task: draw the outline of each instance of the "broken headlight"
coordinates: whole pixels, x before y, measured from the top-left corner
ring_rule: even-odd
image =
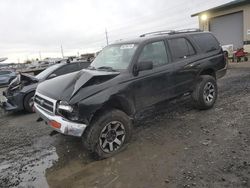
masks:
[[[73,107],[66,102],[62,101],[60,101],[57,108],[59,112],[61,111],[65,111],[70,113],[73,112]]]
[[[77,108],[77,106],[72,106],[67,103],[68,102],[60,101],[57,107],[57,113],[67,119],[73,121],[78,121],[79,119]]]

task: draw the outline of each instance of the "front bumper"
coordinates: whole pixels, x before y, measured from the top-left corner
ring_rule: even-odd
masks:
[[[50,114],[41,108],[35,103],[34,105],[35,109],[35,110],[39,115],[46,123],[46,124],[50,125],[51,128],[63,134],[68,135],[79,137],[81,137],[83,133],[87,126],[86,124],[74,123],[76,122],[69,121],[60,116],[52,114]],[[61,125],[59,126],[53,126],[53,123],[51,122],[56,122],[57,125]]]
[[[20,111],[24,109],[23,104],[23,99],[24,95],[21,93],[16,93],[10,96],[5,94],[7,93],[3,92],[3,95],[0,101],[0,107],[7,111]]]

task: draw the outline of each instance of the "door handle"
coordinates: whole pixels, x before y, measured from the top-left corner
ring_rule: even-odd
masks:
[[[201,63],[192,63],[185,66],[187,68],[191,68],[199,66]]]

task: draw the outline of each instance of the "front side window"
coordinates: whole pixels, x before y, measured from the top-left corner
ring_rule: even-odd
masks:
[[[111,45],[104,48],[95,59],[91,64],[90,66],[95,68],[97,69],[105,67],[109,67],[116,70],[123,70],[127,69],[137,48],[137,45],[135,44],[114,44],[116,45]]]
[[[177,61],[195,55],[195,51],[193,47],[187,39],[183,38],[173,38],[175,39],[170,39],[168,40],[169,46],[170,47],[173,59],[173,61]]]
[[[163,41],[158,41],[160,42],[156,42],[145,45],[145,46],[142,51],[139,57],[138,62],[148,61],[152,61],[154,67],[156,67],[164,65],[168,63],[168,56],[166,50],[165,45]]]

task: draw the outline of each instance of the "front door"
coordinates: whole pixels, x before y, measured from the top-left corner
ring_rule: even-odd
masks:
[[[142,50],[136,63],[150,61],[154,62],[153,63],[153,70],[147,70],[139,72],[139,75],[135,77],[135,79],[132,85],[132,91],[133,91],[136,108],[138,111],[148,106],[150,106],[164,100],[168,97],[168,89],[172,70],[172,64],[169,64],[169,58],[168,54],[166,50],[165,43],[164,41],[159,41],[146,44]]]

